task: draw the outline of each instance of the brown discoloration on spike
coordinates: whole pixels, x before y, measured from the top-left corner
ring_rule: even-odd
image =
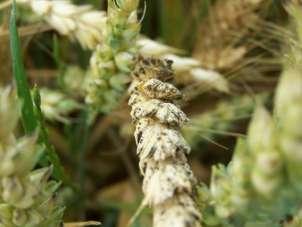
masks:
[[[195,179],[188,163],[186,157],[190,151],[189,147],[179,131],[179,127],[188,120],[186,116],[173,101],[181,97],[180,91],[174,86],[167,82],[173,80],[172,62],[168,60],[161,60],[154,58],[144,58],[140,55],[136,60],[136,65],[133,73],[133,83],[130,90],[131,96],[129,100],[129,104],[132,108],[131,114],[132,118],[136,124],[135,137],[137,145],[137,153],[140,159],[139,165],[141,172],[144,176],[143,189],[145,195],[145,199],[154,209],[154,226],[159,227],[174,226],[177,222],[177,226],[190,227],[200,227],[200,215],[192,198]]]

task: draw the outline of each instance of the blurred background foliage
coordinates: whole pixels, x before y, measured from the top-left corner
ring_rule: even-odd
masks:
[[[195,56],[204,68],[214,70],[222,74],[230,82],[230,93],[222,93],[203,87],[181,85],[184,93],[188,99],[184,109],[192,120],[183,130],[191,145],[193,151],[190,157],[193,169],[199,181],[209,182],[211,167],[214,163],[229,163],[237,137],[245,137],[247,125],[256,103],[262,102],[270,109],[272,105],[272,97],[281,70],[282,30],[289,22],[281,0],[146,0],[146,12],[143,16],[144,2],[141,3],[142,33],[146,36],[182,50],[185,56]],[[48,101],[49,106],[61,104],[55,108],[62,111],[54,113],[47,122],[50,139],[59,155],[66,171],[74,183],[74,188],[62,187],[62,197],[67,203],[65,217],[66,221],[89,220],[102,220],[102,227],[125,226],[138,207],[142,198],[135,146],[132,135],[132,127],[127,104],[123,103],[108,115],[102,114],[92,120],[84,105],[83,96],[70,87],[79,88],[89,64],[91,51],[83,50],[78,43],[70,41],[53,30],[46,24],[40,21],[27,10],[19,9],[18,20],[22,42],[22,47],[26,70],[31,84],[62,93],[63,97],[51,96],[46,89],[41,98],[54,97]],[[1,13],[0,42],[0,82],[6,85],[11,79],[11,72],[8,39],[8,9],[3,9]],[[132,225],[136,227],[150,225],[151,212],[146,208]],[[73,0],[77,4],[90,4],[100,10],[106,10],[106,0]],[[70,107],[66,113],[63,111]]]

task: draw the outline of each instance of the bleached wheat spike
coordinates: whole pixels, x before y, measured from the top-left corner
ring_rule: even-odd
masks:
[[[30,7],[33,12],[41,17],[61,34],[69,37],[73,40],[78,40],[84,49],[85,48],[93,49],[97,44],[101,42],[103,38],[103,34],[104,26],[106,22],[106,16],[104,12],[100,11],[93,10],[91,6],[87,5],[78,6],[73,4],[67,0],[51,0],[53,1],[45,0],[17,0],[18,3],[23,4]]]
[[[57,182],[48,180],[52,171],[52,167],[47,167],[39,169],[33,170],[39,156],[40,147],[36,145],[37,136],[18,138],[14,138],[13,131],[17,124],[18,115],[19,111],[16,96],[8,89],[3,89],[0,95],[0,119],[1,123],[0,136],[0,191],[0,227],[15,227],[19,226],[30,227],[40,227],[44,226],[51,227],[59,227],[62,221],[62,217],[64,209],[57,204],[54,199],[54,194],[59,185]]]
[[[141,172],[144,176],[143,189],[145,196],[145,201],[153,207],[154,211],[154,227],[165,227],[169,226],[180,227],[199,227],[201,218],[193,199],[194,187],[196,181],[188,163],[186,156],[191,150],[179,131],[179,127],[189,120],[174,102],[181,97],[180,91],[168,82],[173,78],[174,74],[171,66],[172,62],[168,60],[166,61],[154,58],[148,58],[138,57],[133,74],[133,82],[130,88],[131,96],[129,100],[129,104],[132,108],[131,113],[132,118],[136,125],[135,134],[135,138],[137,145],[137,150],[140,160],[139,164]]]

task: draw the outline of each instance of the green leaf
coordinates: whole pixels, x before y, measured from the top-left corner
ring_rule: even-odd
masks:
[[[21,116],[24,129],[27,134],[32,134],[35,130],[39,129],[39,137],[38,142],[45,147],[45,151],[48,159],[52,164],[54,168],[53,174],[56,179],[61,180],[66,182],[66,178],[64,176],[64,172],[58,156],[49,141],[47,131],[45,127],[43,116],[40,107],[40,97],[39,93],[37,89],[34,90],[35,95],[34,98],[34,103],[30,91],[29,85],[27,81],[21,53],[21,48],[19,36],[16,23],[16,5],[15,1],[13,1],[11,14],[10,19],[10,39],[11,51],[13,66],[13,73],[15,80],[17,89],[18,99],[20,99],[22,116]]]
[[[66,181],[63,168],[59,158],[54,149],[52,145],[49,141],[47,129],[46,130],[44,118],[42,113],[40,105],[41,105],[41,99],[39,91],[37,87],[36,86],[33,90],[33,96],[35,111],[35,115],[38,121],[39,137],[39,142],[45,146],[45,150],[47,157],[52,164],[54,168],[53,169],[53,175],[55,179],[60,180],[67,182]]]
[[[64,63],[61,58],[60,47],[59,40],[58,42],[58,38],[55,34],[53,37],[53,50],[52,55],[55,62],[56,66],[58,70],[57,81],[59,86],[64,89],[65,88],[64,77],[64,73],[66,69],[66,67]]]
[[[14,0],[13,2],[10,20],[10,42],[12,62],[13,72],[13,76],[14,76],[17,88],[17,92],[21,105],[22,121],[24,129],[27,134],[31,134],[37,127],[37,120],[34,114],[34,109],[32,100],[28,83],[27,81],[21,54],[21,49],[19,37],[16,24],[16,5]]]

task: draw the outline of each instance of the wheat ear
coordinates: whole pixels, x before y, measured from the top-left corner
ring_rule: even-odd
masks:
[[[91,72],[88,76],[86,91],[86,102],[99,111],[104,112],[109,112],[119,103],[122,96],[126,90],[126,85],[129,80],[129,75],[133,66],[133,58],[137,51],[135,43],[140,29],[140,25],[137,19],[137,9],[139,1],[138,0],[120,1],[119,5],[116,5],[113,0],[108,0],[108,9],[107,22],[104,28],[105,30],[104,41],[98,45],[90,60]]]
[[[193,199],[194,185],[196,181],[191,170],[187,160],[186,155],[190,152],[190,148],[179,131],[179,127],[189,119],[186,116],[173,102],[181,97],[180,91],[169,82],[174,75],[171,66],[173,62],[151,58],[138,57],[133,74],[133,82],[130,88],[131,96],[129,100],[129,104],[132,108],[131,114],[132,118],[136,125],[135,134],[135,138],[137,145],[137,150],[140,160],[139,164],[141,172],[144,176],[143,185],[143,189],[145,196],[145,201],[153,207],[154,211],[154,218],[153,222],[155,227],[165,227],[169,226],[180,227],[195,227],[200,226],[200,215]]]
[[[43,226],[52,227],[56,227],[60,226],[64,209],[57,204],[54,199],[54,194],[59,185],[57,182],[47,180],[51,176],[52,166],[34,170],[33,169],[38,159],[41,148],[36,145],[37,136],[18,138],[14,138],[13,131],[17,124],[18,116],[18,104],[15,95],[9,89],[5,89],[0,92],[0,121],[1,125],[0,134],[0,157],[1,161],[0,166],[0,227],[13,227],[17,226],[32,227],[39,227]]]
[[[40,16],[51,26],[57,30],[60,34],[65,35],[69,37],[73,40],[78,40],[84,49],[85,48],[93,49],[96,45],[102,41],[103,28],[106,22],[106,16],[104,12],[100,11],[93,10],[91,6],[87,5],[78,6],[73,4],[67,0],[55,0],[51,1],[45,0],[17,0],[17,2],[26,6],[29,6],[34,13]]]

